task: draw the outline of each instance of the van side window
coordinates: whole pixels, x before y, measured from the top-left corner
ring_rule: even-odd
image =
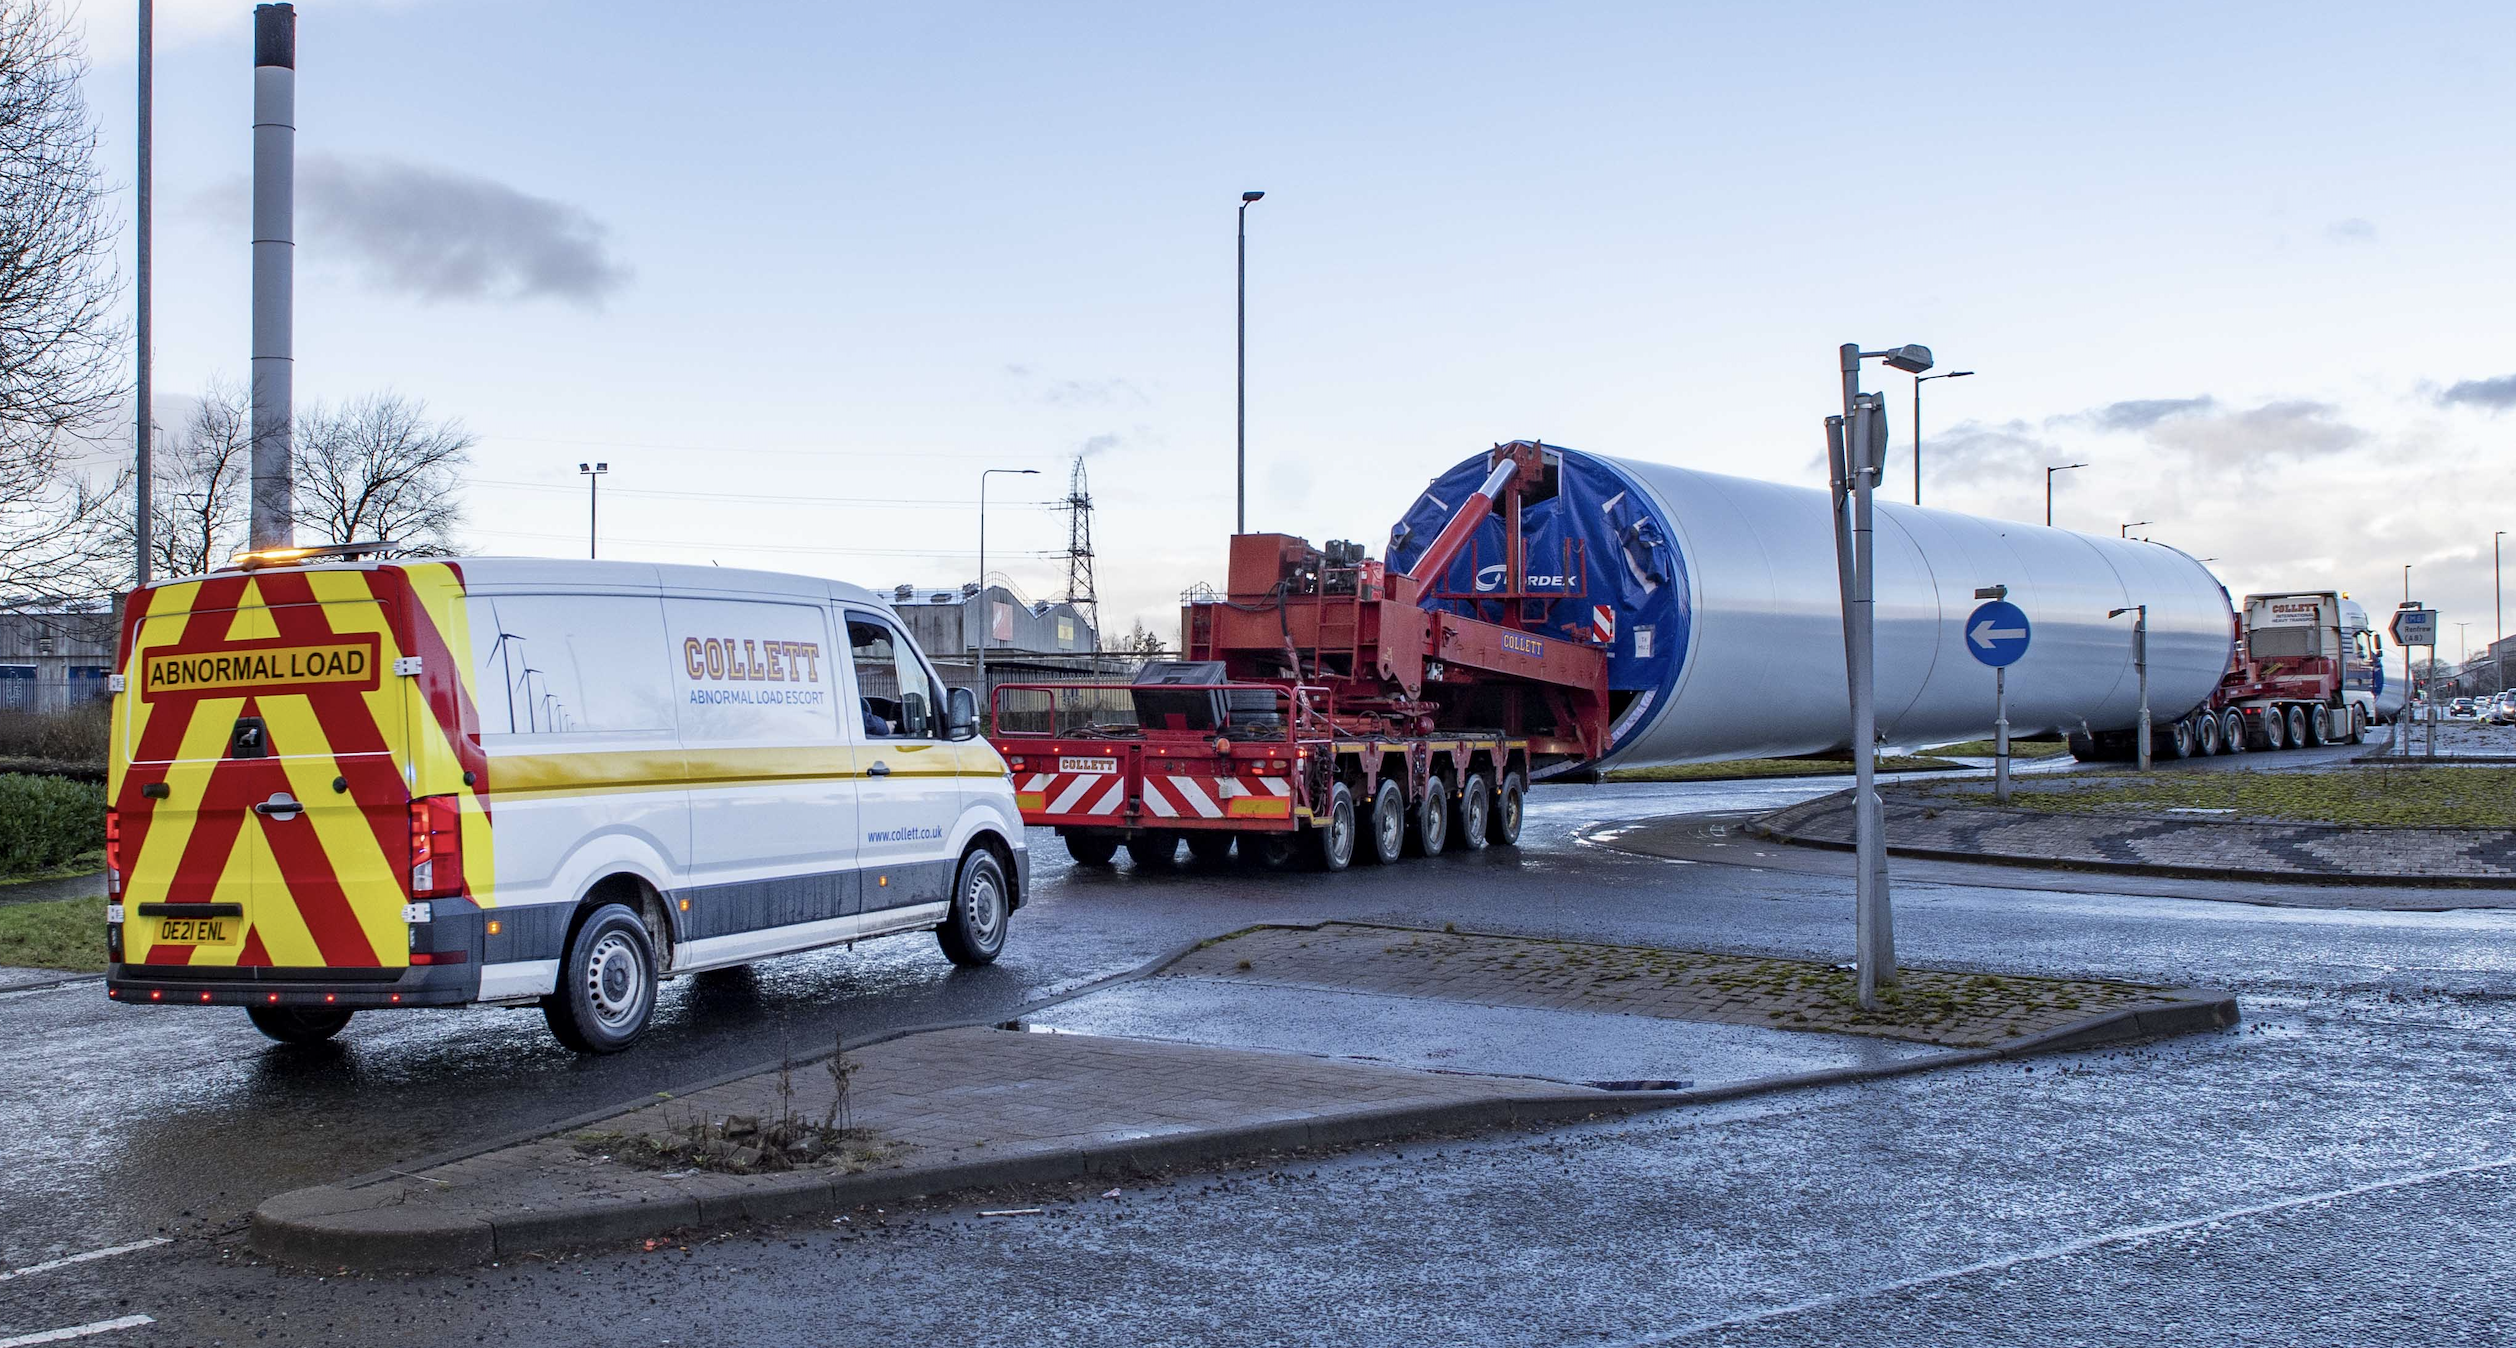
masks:
[[[613,734],[667,731],[674,725],[660,601],[656,598],[612,595],[478,595],[467,598],[471,645],[469,678],[483,735]]]
[[[888,622],[851,612],[846,618],[851,659],[855,670],[863,731],[870,738],[937,738],[941,735],[942,693],[909,643]]]

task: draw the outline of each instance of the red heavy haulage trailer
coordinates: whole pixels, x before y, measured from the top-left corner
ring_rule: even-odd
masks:
[[[1001,686],[992,699],[994,743],[1010,764],[1025,823],[1055,827],[1078,862],[1105,865],[1123,844],[1139,863],[1172,858],[1183,840],[1199,858],[1221,859],[1238,843],[1244,856],[1282,867],[1305,859],[1323,868],[1516,841],[1530,767],[1597,758],[1608,745],[1607,648],[1585,627],[1544,628],[1545,601],[1580,597],[1579,589],[1528,593],[1520,513],[1523,498],[1552,492],[1539,444],[1519,441],[1494,448],[1489,476],[1407,574],[1392,576],[1359,545],[1332,541],[1324,551],[1288,534],[1234,535],[1224,594],[1192,596],[1182,607],[1182,660],[1150,664],[1134,685],[1042,683]],[[1504,579],[1498,588],[1458,597],[1430,590],[1484,519],[1504,519]],[[1424,601],[1473,597],[1491,621],[1423,608]]]

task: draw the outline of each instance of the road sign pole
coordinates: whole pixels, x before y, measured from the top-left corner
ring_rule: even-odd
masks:
[[[2005,706],[2005,682],[2006,666],[1995,667],[1996,717],[1996,804],[2006,806],[2010,796],[2010,759],[2011,751],[2009,727]]]

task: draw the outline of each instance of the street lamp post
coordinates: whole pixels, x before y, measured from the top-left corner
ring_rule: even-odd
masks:
[[[1913,425],[1912,429],[1914,477],[1914,504],[1921,504],[1921,384],[1934,379],[1949,379],[1972,376],[1975,372],[1967,370],[1938,374],[1917,374],[1914,379],[1913,396]]]
[[[2507,531],[2501,530],[2493,534],[2494,624],[2496,632],[2493,648],[2498,687],[2502,692],[2509,688],[2506,669],[2507,657],[2503,612],[2503,583],[2501,575],[2501,542]]]
[[[135,229],[135,462],[136,494],[134,506],[135,575],[138,587],[150,584],[153,521],[152,344],[152,248],[153,0],[139,0],[137,66],[137,157]]]
[[[598,549],[599,477],[608,473],[608,462],[581,463],[580,472],[589,481],[589,559],[596,558]]]
[[[1263,198],[1263,190],[1243,191],[1237,212],[1236,307],[1236,534],[1246,532],[1246,211],[1249,205]]]
[[[993,475],[1037,475],[1040,470],[992,468],[981,472],[979,512],[979,582],[976,597],[980,610],[976,657],[977,692],[981,706],[982,724],[992,729],[992,695],[987,681],[986,664],[987,643],[992,627],[992,603],[989,599],[985,544],[985,520],[987,479]]]
[[[1844,411],[1827,419],[1834,532],[1842,606],[1856,786],[1856,894],[1857,996],[1863,1009],[1876,1009],[1879,987],[1896,985],[1897,979],[1883,840],[1883,810],[1875,789],[1877,731],[1874,670],[1873,491],[1882,473],[1887,434],[1882,396],[1860,391],[1860,361],[1875,357],[1894,369],[1918,375],[1933,367],[1932,352],[1919,344],[1871,352],[1847,343],[1838,349]]]
[[[2152,760],[2151,713],[2148,694],[2148,679],[2146,655],[2146,603],[2112,610],[2107,614],[2110,619],[2129,613],[2136,614],[2133,632],[2133,652],[2138,685],[2139,717],[2137,732],[2137,764],[2140,772],[2150,771]]]
[[[2059,472],[2088,466],[2085,462],[2054,466],[2047,466],[2044,471],[2045,475],[2045,523],[2049,528],[2053,523],[2053,475]]]

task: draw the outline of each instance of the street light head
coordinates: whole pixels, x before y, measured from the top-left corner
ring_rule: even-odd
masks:
[[[1246,191],[1241,194],[1241,199],[1244,204],[1253,203],[1263,198],[1266,192],[1258,190]]]
[[[1939,377],[1947,378],[1968,377],[1972,376],[1976,372],[1969,370],[1963,370],[1945,374]]]
[[[1919,374],[1932,368],[1934,361],[1929,347],[1916,344],[1909,344],[1884,354],[1884,361],[1889,367],[1908,373]]]

